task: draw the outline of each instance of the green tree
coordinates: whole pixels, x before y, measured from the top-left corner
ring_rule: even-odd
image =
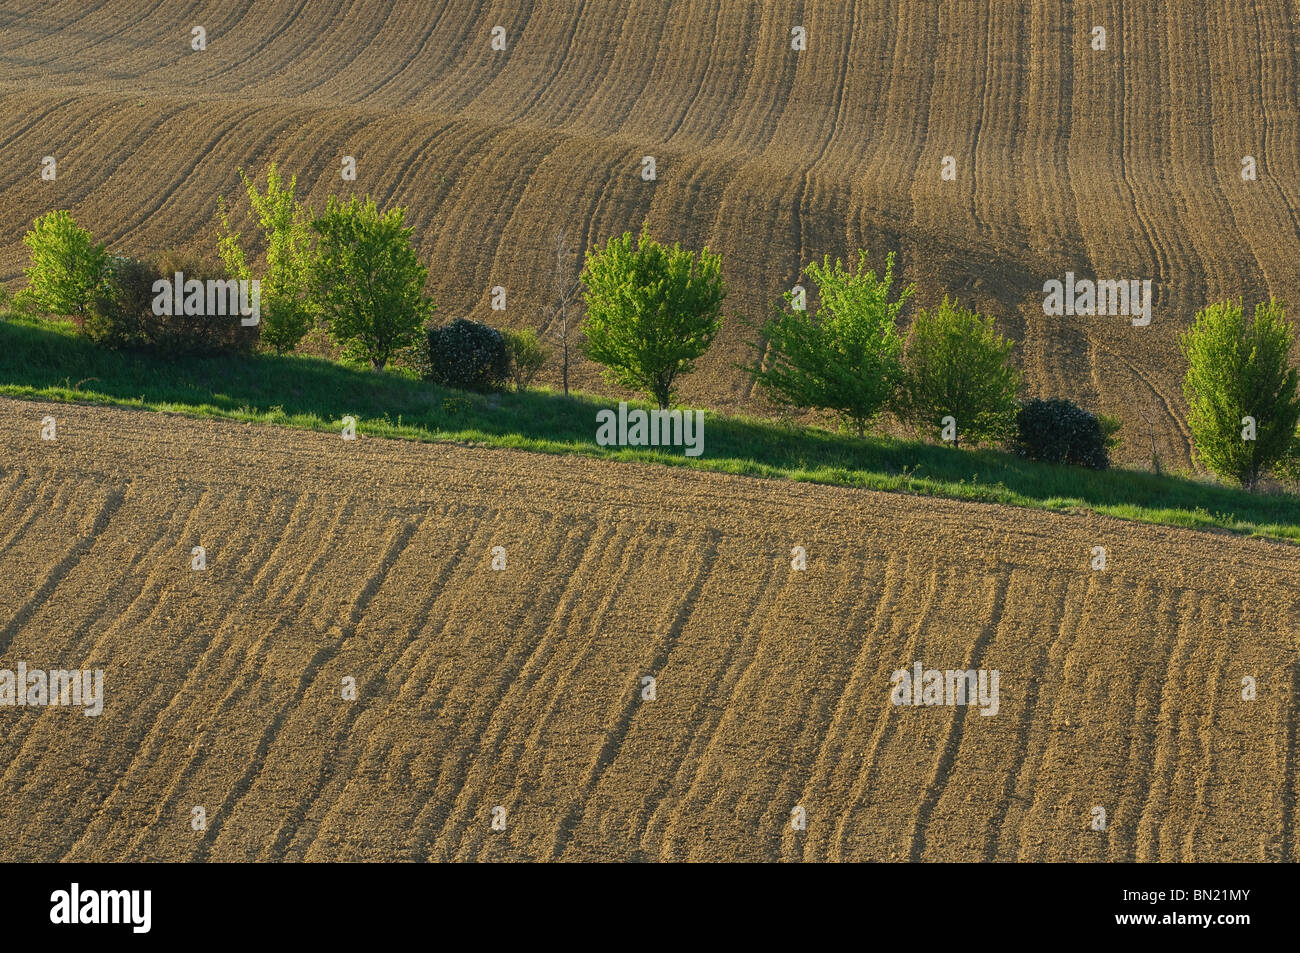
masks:
[[[925,430],[941,434],[943,417],[950,416],[956,420],[954,447],[964,438],[973,442],[1002,440],[1014,432],[1020,376],[1011,359],[1013,343],[997,333],[992,320],[945,298],[936,312],[921,310],[915,318],[905,348],[903,373],[898,402],[899,416]]]
[[[318,238],[318,254],[313,277],[314,297],[321,315],[348,359],[369,361],[373,369],[380,372],[397,353],[415,343],[435,306],[424,290],[428,275],[411,242],[412,229],[404,225],[404,209],[395,208],[381,214],[369,196],[362,202],[355,197],[345,204],[330,196],[325,212],[311,223]]]
[[[586,305],[584,354],[605,366],[607,377],[618,385],[650,394],[662,409],[668,407],[677,377],[693,370],[695,360],[705,352],[722,325],[721,305],[727,291],[721,272],[721,257],[705,249],[697,255],[675,244],[671,249],[652,238],[645,227],[635,244],[630,231],[588,252],[581,277]]]
[[[1297,371],[1288,364],[1294,333],[1280,302],[1274,300],[1256,307],[1253,320],[1248,325],[1240,303],[1218,302],[1197,313],[1193,326],[1182,336],[1180,344],[1189,364],[1183,386],[1190,408],[1188,420],[1198,458],[1213,472],[1238,481],[1247,489],[1253,489],[1262,473],[1284,457],[1293,438],[1300,416],[1300,401],[1297,397]],[[1253,418],[1253,439],[1249,439],[1251,424],[1246,418]]]
[[[229,273],[239,280],[261,280],[261,339],[279,354],[293,350],[311,328],[316,316],[316,308],[311,295],[313,270],[315,263],[315,237],[311,227],[311,209],[295,201],[296,175],[285,185],[274,162],[267,169],[265,194],[240,168],[239,174],[266,245],[264,259],[258,275],[254,275],[240,242],[240,236],[231,226],[224,197],[219,200],[220,220],[218,251]]]
[[[25,271],[32,296],[41,307],[54,314],[69,315],[84,313],[108,276],[108,256],[104,247],[94,242],[90,232],[77,226],[68,210],[57,210],[37,218],[23,240],[31,251],[32,263]]]
[[[746,369],[779,404],[833,411],[853,426],[859,436],[893,396],[900,379],[902,342],[897,330],[897,316],[915,289],[909,284],[890,302],[895,254],[888,254],[883,279],[866,267],[866,251],[860,251],[857,271],[846,270],[840,260],[809,264],[804,271],[817,286],[819,301],[816,314],[791,310],[783,311],[764,325],[763,336],[767,343],[767,360]],[[793,304],[793,294],[786,292],[787,304]]]

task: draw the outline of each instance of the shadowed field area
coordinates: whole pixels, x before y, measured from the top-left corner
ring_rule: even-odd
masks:
[[[78,336],[73,323],[0,313],[0,396],[122,406],[336,432],[350,414],[367,435],[443,441],[689,466],[748,476],[762,476],[1072,512],[1087,510],[1144,522],[1300,540],[1300,497],[1284,492],[1250,492],[1201,479],[1115,468],[1102,471],[1032,461],[1009,452],[956,450],[946,445],[874,435],[866,439],[754,417],[707,414],[707,434],[696,457],[685,456],[680,448],[601,447],[595,440],[597,413],[614,401],[589,394],[562,395],[542,390],[481,394],[444,389],[401,372],[380,374],[305,355],[195,356],[161,359],[144,353],[107,351]]]

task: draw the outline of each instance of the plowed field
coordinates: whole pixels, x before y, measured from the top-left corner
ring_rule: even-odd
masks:
[[[329,193],[365,192],[408,209],[442,314],[538,327],[550,288],[553,233],[564,229],[572,245],[565,274],[576,277],[579,250],[647,220],[658,236],[723,252],[733,315],[759,319],[808,261],[868,247],[877,263],[892,248],[929,302],[948,291],[991,313],[1016,340],[1031,395],[1068,396],[1129,423],[1127,458],[1148,460],[1148,427],[1167,466],[1191,466],[1176,335],[1208,299],[1280,295],[1300,305],[1300,9],[1293,0],[933,2],[929,0],[448,0],[444,2],[231,0],[144,4],[127,0],[9,0],[0,16],[0,280],[16,279],[26,258],[19,238],[34,216],[63,206],[115,248],[140,252],[181,245],[212,251],[217,195],[237,196],[236,168],[278,160],[318,207]],[[1044,316],[1042,284],[1070,272],[1097,279],[1151,279],[1156,297],[1150,327],[1133,328],[1125,317]],[[725,409],[756,408],[748,379],[734,368],[751,333],[734,317],[682,392],[686,400]],[[506,312],[489,310],[489,288],[508,288]],[[43,156],[57,158],[57,181],[40,180]],[[341,180],[341,157],[357,159],[356,182]],[[580,363],[576,382],[596,387],[595,369]],[[207,50],[191,49],[192,27],[206,28]],[[806,28],[807,49],[791,49],[794,25]],[[656,158],[656,180],[642,180],[642,157]],[[1256,161],[1257,179],[1242,181],[1243,157]],[[955,159],[955,180],[940,178],[945,155]],[[505,50],[491,49],[495,25],[505,28]],[[1106,29],[1106,49],[1093,49],[1095,26]]]
[[[308,433],[119,410],[0,400],[0,669],[103,669],[104,711],[0,706],[0,860],[750,859],[1295,860],[1299,589],[1294,546],[1075,516],[558,456]],[[894,706],[890,675],[920,662],[926,668],[999,672],[997,715],[972,705]],[[1106,571],[1090,568],[1092,547],[1108,548]],[[57,440],[39,438],[44,416],[56,417]],[[806,547],[807,569],[792,569],[792,547]],[[193,547],[206,548],[207,569],[191,569]],[[206,831],[191,829],[193,808],[205,809]],[[1257,698],[1242,700],[1244,677],[1256,679]],[[1106,810],[1106,830],[1093,830],[1094,808]]]

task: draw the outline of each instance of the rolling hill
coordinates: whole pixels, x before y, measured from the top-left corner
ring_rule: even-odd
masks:
[[[1166,466],[1191,467],[1176,336],[1207,299],[1277,295],[1300,302],[1300,109],[1300,12],[1291,0],[1172,5],[1146,0],[969,3],[866,0],[449,0],[427,3],[259,0],[140,5],[117,0],[15,0],[0,13],[0,280],[16,280],[26,259],[20,235],[35,215],[63,206],[115,248],[142,252],[180,245],[212,251],[218,195],[237,196],[236,169],[279,161],[314,204],[353,190],[408,209],[442,314],[540,327],[554,286],[576,277],[581,249],[647,220],[657,236],[722,251],[731,290],[728,327],[683,390],[684,400],[723,409],[757,409],[750,383],[733,365],[748,356],[746,319],[760,319],[808,261],[868,248],[875,264],[897,249],[904,274],[931,304],[947,291],[991,313],[1017,342],[1030,394],[1070,397],[1127,421],[1125,460],[1146,461],[1153,440]],[[1042,284],[1066,276],[1153,281],[1151,325],[1135,328],[1124,316],[1045,316]],[[489,310],[489,288],[507,288],[506,311]],[[596,369],[580,363],[576,382],[596,387]],[[45,155],[57,159],[56,181],[39,177]],[[356,181],[342,181],[342,156],[356,159]],[[807,49],[792,50],[792,27],[804,27]],[[555,233],[570,242],[556,273]],[[204,27],[206,50],[191,49],[193,27]],[[655,157],[656,179],[642,179],[643,157]],[[1257,178],[1243,182],[1243,157],[1253,157]],[[493,27],[504,27],[504,49],[493,49]],[[941,178],[944,157],[952,156],[955,179]]]

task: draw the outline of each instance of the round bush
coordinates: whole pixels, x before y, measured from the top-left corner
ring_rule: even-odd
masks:
[[[1080,466],[1098,470],[1106,469],[1109,464],[1106,447],[1106,437],[1098,417],[1065,399],[1034,399],[1024,404],[1016,415],[1017,433],[1014,446],[1017,453],[1029,459]]]
[[[488,325],[464,319],[457,319],[444,326],[428,330],[425,365],[422,369],[425,378],[441,386],[467,390],[486,391],[500,388],[509,375],[510,363],[504,338],[498,330]]]

